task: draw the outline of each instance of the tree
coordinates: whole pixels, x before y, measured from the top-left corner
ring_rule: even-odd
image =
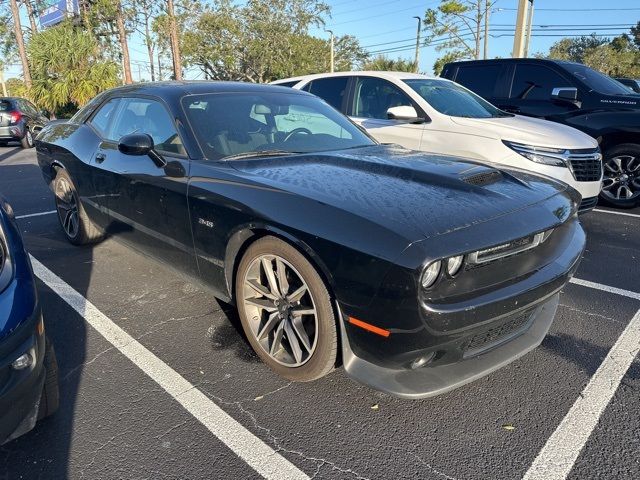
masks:
[[[553,59],[564,60],[582,63],[587,52],[602,45],[609,43],[606,39],[599,37],[598,38],[595,33],[590,36],[584,36],[576,38],[564,38],[560,40],[552,45],[547,56]]]
[[[415,62],[408,60],[399,58],[395,60],[386,57],[386,56],[381,55],[364,63],[363,68],[364,70],[381,71],[392,71],[415,72]]]
[[[32,0],[23,0],[22,2],[25,6],[30,24],[31,30],[31,34],[34,34],[38,32],[36,21],[36,17],[33,5],[31,1]]]
[[[479,59],[481,52],[481,42],[483,38],[483,21],[494,2],[483,0],[442,0],[437,9],[426,9],[423,24],[425,35],[424,46],[434,45],[437,51],[447,50],[447,57],[456,59],[471,58]],[[445,63],[440,58],[434,66],[434,70],[441,67]]]
[[[26,52],[26,49],[21,25],[19,7],[18,9],[17,0],[10,0],[10,4],[13,20],[15,39],[22,65],[23,71],[23,77],[27,88],[31,87],[32,82],[29,64]]]
[[[135,23],[139,33],[142,35],[144,44],[146,46],[149,59],[151,81],[156,81],[155,66],[155,59],[154,55],[156,43],[152,34],[152,26],[154,17],[158,14],[157,2],[153,0],[136,0],[132,5],[135,15],[136,22]]]
[[[630,29],[633,40],[636,47],[640,48],[640,21],[637,22],[636,26],[635,26]]]
[[[362,66],[369,58],[369,54],[360,44],[356,37],[349,35],[344,35],[335,39],[335,71],[348,71],[363,67]],[[321,71],[326,71],[326,69],[322,69]]]
[[[131,84],[132,82],[131,68],[127,37],[125,26],[124,11],[123,13],[122,5],[120,0],[115,0],[114,5],[116,22],[121,50],[123,58],[122,59],[124,74],[124,79],[126,84]]]
[[[65,22],[53,28],[47,29],[33,35],[29,43],[28,52],[32,63],[33,85],[29,88],[30,96],[36,103],[52,112],[60,113],[78,108],[102,91],[117,85],[119,68],[116,62],[104,59],[99,42],[91,33],[76,28],[69,22]]]

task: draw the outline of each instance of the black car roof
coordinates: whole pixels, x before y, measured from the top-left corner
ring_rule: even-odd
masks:
[[[306,92],[285,87],[273,85],[242,82],[212,81],[163,81],[159,82],[152,82],[132,84],[114,88],[107,92],[111,94],[132,94],[151,95],[161,97],[171,97],[182,96],[192,94],[215,93],[245,93],[278,92],[290,94],[311,95]]]
[[[476,60],[467,60],[451,62],[447,64],[452,66],[456,65],[473,64],[505,63],[542,63],[540,64],[548,63],[562,65],[583,65],[579,63],[563,60],[552,59],[544,58],[545,59],[537,58],[506,58],[504,59],[498,59]]]

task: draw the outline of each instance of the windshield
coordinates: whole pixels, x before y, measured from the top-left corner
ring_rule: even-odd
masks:
[[[182,102],[194,132],[207,158],[215,160],[230,157],[262,152],[269,154],[306,153],[369,146],[376,143],[344,116],[318,98],[306,95],[275,92],[254,93],[219,93],[184,96]]]
[[[560,64],[563,68],[583,82],[592,90],[605,95],[626,95],[633,94],[628,89],[617,81],[610,77],[590,68],[580,64],[570,64]]]
[[[485,100],[461,86],[455,83],[447,81],[435,79],[408,79],[402,80],[415,91],[438,112],[450,116],[472,118],[486,118],[512,116],[500,110]]]

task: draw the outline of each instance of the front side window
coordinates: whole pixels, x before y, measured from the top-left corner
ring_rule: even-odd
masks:
[[[318,96],[324,100],[330,105],[338,110],[342,109],[343,100],[346,93],[349,77],[341,76],[342,77],[324,78],[314,80],[303,88],[303,90]]]
[[[107,102],[98,109],[89,122],[98,132],[103,137],[107,137],[109,126],[112,120],[118,104],[120,100],[116,98],[117,99],[112,99]]]
[[[185,151],[172,119],[163,105],[157,101],[139,98],[122,99],[122,103],[118,109],[108,135],[109,140],[117,141],[125,135],[136,133],[144,133],[151,136],[156,150],[175,154],[184,155]]]
[[[213,160],[239,155],[263,152],[290,153],[307,153],[375,145],[374,141],[338,112],[319,99],[308,95],[269,92],[252,94],[246,93],[220,93],[184,96],[182,103],[190,124],[207,158]]]
[[[574,87],[571,83],[559,74],[546,66],[540,65],[518,64],[515,69],[510,98],[515,98],[525,100],[550,100],[553,88],[566,87]]]
[[[373,77],[359,77],[356,83],[354,101],[353,116],[361,118],[388,119],[387,110],[390,108],[400,106],[413,106],[410,98],[396,86],[385,80]]]
[[[512,116],[500,110],[485,100],[466,89],[455,83],[436,79],[407,79],[403,82],[415,91],[433,108],[437,111],[443,114],[456,117],[477,118],[484,118]]]

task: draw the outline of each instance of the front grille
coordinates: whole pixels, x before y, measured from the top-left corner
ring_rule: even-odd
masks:
[[[469,176],[462,179],[465,182],[472,185],[481,186],[489,185],[498,181],[502,178],[502,173],[496,170],[493,170]]]
[[[578,211],[581,213],[588,211],[592,209],[596,206],[598,199],[598,197],[592,197],[590,198],[586,198],[582,200]]]
[[[464,356],[467,357],[475,355],[512,337],[517,333],[521,332],[528,323],[534,312],[530,309],[522,313],[516,315],[505,322],[488,330],[475,335],[471,339],[466,345],[464,349]]]
[[[602,159],[601,155],[597,149],[590,150],[584,149],[578,150],[571,150],[568,158],[574,177],[577,181],[589,182],[594,181],[599,181],[602,176]]]

